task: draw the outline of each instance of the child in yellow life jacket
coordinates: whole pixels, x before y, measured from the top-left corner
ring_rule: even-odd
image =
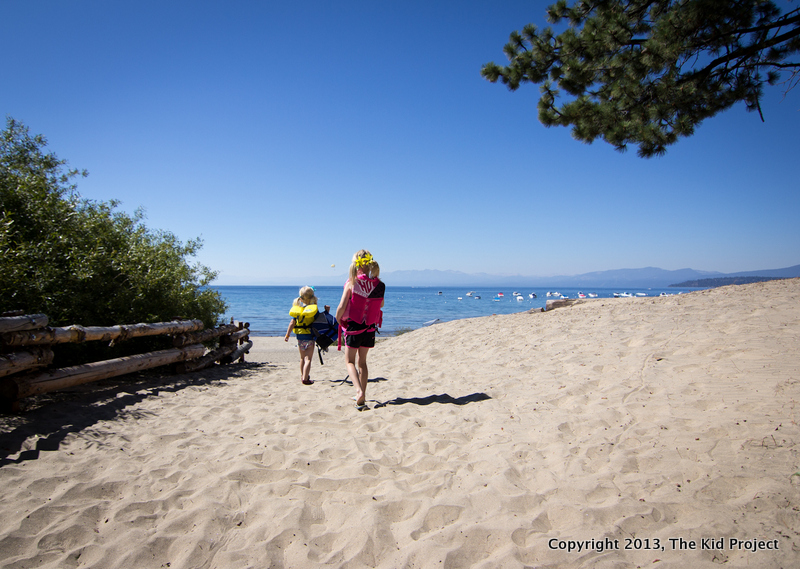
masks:
[[[344,286],[343,294],[336,313],[336,319],[341,324],[340,339],[343,335],[348,373],[357,391],[355,398],[356,408],[360,411],[368,408],[366,404],[366,391],[368,379],[367,353],[375,344],[375,333],[382,323],[382,308],[384,304],[385,285],[379,278],[380,267],[368,250],[361,250],[353,256],[348,279]]]
[[[302,384],[307,385],[314,384],[310,379],[310,370],[314,352],[315,343],[311,331],[311,325],[318,311],[317,300],[313,287],[306,286],[299,289],[299,297],[293,301],[293,305],[289,313],[292,318],[285,336],[285,341],[288,342],[290,334],[294,331],[297,340],[301,359],[300,363],[301,379]]]

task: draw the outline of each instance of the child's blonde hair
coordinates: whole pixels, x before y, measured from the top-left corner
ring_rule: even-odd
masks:
[[[367,250],[363,249],[354,254],[349,271],[349,282],[354,283],[359,269],[370,278],[379,278],[380,268],[377,262],[373,259],[372,254]]]
[[[295,306],[299,306],[302,304],[306,306],[313,305],[318,303],[314,288],[310,286],[305,286],[299,289],[299,297],[294,300],[293,305]]]

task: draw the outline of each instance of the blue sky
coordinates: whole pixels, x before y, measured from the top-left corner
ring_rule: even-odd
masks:
[[[370,248],[384,271],[424,269],[544,276],[649,266],[731,272],[785,267],[800,263],[800,177],[796,171],[800,147],[800,89],[766,88],[763,104],[765,123],[740,105],[707,121],[660,159],[640,160],[634,148],[622,154],[600,140],[589,146],[573,140],[568,129],[543,127],[536,118],[538,86],[528,85],[513,93],[480,77],[483,63],[506,61],[502,51],[510,33],[531,22],[544,26],[546,1],[275,2],[2,0],[0,46],[5,57],[0,110],[48,138],[50,151],[91,175],[78,181],[78,193],[93,200],[119,199],[125,212],[144,207],[148,228],[169,230],[183,240],[201,236],[205,245],[196,260],[221,272],[217,284],[302,283],[305,277],[343,273],[356,249]]]

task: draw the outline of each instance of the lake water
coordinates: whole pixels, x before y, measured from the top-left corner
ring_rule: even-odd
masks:
[[[542,308],[550,297],[545,296],[549,289],[525,287],[503,289],[452,287],[437,288],[431,287],[386,287],[382,334],[391,335],[399,330],[420,328],[432,320],[448,321],[497,314],[508,314],[528,311],[533,308]],[[229,321],[231,317],[238,321],[249,322],[251,333],[256,336],[284,336],[291,319],[288,314],[293,301],[298,295],[299,287],[289,286],[218,286],[213,288],[219,291],[229,306],[224,320]],[[571,298],[576,298],[579,292],[596,293],[599,298],[611,298],[617,293],[644,294],[648,297],[694,291],[699,289],[665,287],[648,289],[596,289],[552,288],[551,292],[558,292]],[[321,306],[328,304],[334,313],[341,297],[342,286],[316,286],[317,297]],[[520,292],[523,296],[522,302],[515,299],[512,292]],[[492,300],[502,292],[503,296],[497,301]],[[535,293],[538,298],[530,299],[529,293]],[[474,296],[466,296],[469,291],[474,291]]]

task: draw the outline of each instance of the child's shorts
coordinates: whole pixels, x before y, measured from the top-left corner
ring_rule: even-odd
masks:
[[[296,337],[298,344],[299,349],[303,351],[307,350],[309,347],[313,346],[314,342],[312,334],[296,334]]]
[[[373,348],[375,344],[375,330],[370,332],[364,332],[357,334],[345,334],[345,345],[352,348],[358,348],[362,347],[369,348]]]

